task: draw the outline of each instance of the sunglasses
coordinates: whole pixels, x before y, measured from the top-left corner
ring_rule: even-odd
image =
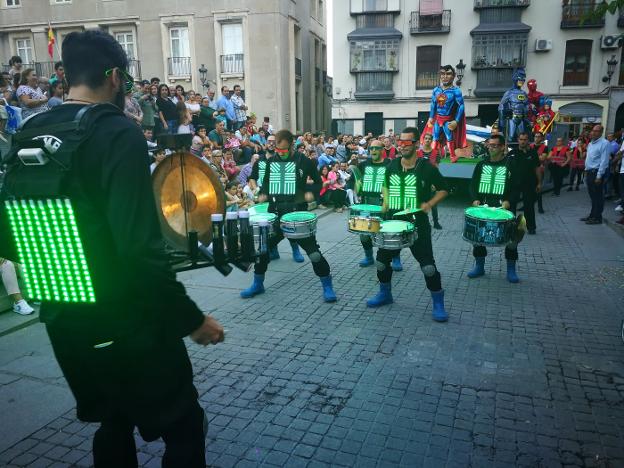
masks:
[[[124,81],[124,88],[126,92],[128,92],[132,90],[134,86],[134,78],[127,72],[126,71],[119,68],[112,68],[105,71],[105,76],[107,77],[111,76],[113,71],[117,69],[121,75],[121,76]]]
[[[385,147],[381,146],[371,146],[370,145],[369,150],[373,151],[377,150],[381,150]]]
[[[398,146],[411,146],[418,141],[416,140],[398,140],[397,143]]]
[[[276,153],[281,154],[287,154],[289,151],[289,149],[285,149],[277,148],[275,150]]]

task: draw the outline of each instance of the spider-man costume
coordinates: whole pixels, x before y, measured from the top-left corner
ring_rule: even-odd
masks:
[[[529,119],[534,125],[536,119],[544,104],[544,94],[537,90],[537,82],[535,79],[531,79],[527,82],[529,105]]]

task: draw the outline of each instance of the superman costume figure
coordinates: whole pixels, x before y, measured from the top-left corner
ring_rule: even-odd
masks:
[[[435,150],[442,141],[446,141],[446,147],[453,164],[458,160],[455,152],[455,148],[462,148],[467,147],[465,110],[463,96],[460,88],[454,86],[455,70],[451,65],[445,65],[440,68],[440,86],[433,89],[429,120],[421,138],[421,144],[425,134],[433,134],[432,150]]]

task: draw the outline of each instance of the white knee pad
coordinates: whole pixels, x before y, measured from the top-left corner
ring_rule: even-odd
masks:
[[[518,244],[519,243],[515,242],[512,241],[508,243],[505,246],[511,250],[517,250]]]
[[[384,271],[386,269],[386,265],[383,263],[379,261],[376,261],[376,269],[379,271]]]
[[[321,253],[318,251],[316,251],[309,254],[308,253],[309,258],[313,263],[317,263],[321,261],[322,257]]]
[[[431,277],[435,275],[437,271],[437,269],[435,265],[425,265],[420,267],[423,273],[426,277]]]

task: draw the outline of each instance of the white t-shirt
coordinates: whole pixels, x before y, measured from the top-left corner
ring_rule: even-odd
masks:
[[[199,113],[200,111],[200,104],[194,103],[185,103],[185,105],[190,112],[193,113]]]

